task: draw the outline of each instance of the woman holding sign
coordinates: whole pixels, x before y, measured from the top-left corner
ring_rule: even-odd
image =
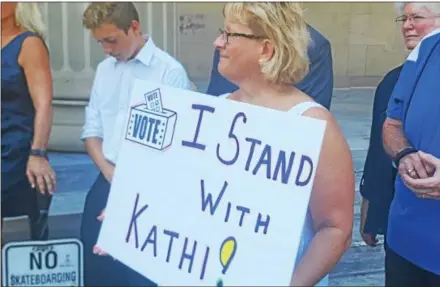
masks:
[[[223,96],[227,99],[301,115],[326,121],[326,129],[307,215],[296,265],[290,285],[297,286],[328,285],[328,273],[335,266],[351,243],[354,193],[354,180],[351,155],[347,144],[334,118],[325,108],[314,102],[312,98],[291,85],[299,81],[307,74],[309,63],[307,52],[309,36],[301,7],[297,3],[257,2],[227,4],[224,9],[225,26],[220,35],[214,42],[215,47],[220,51],[219,72],[226,78],[238,86],[240,90]]]

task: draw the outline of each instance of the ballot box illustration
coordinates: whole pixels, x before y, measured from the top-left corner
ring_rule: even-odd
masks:
[[[144,95],[145,99],[145,104],[139,104],[131,107],[126,134],[126,139],[130,141],[135,142],[154,149],[163,150],[170,146],[172,143],[177,117],[176,112],[168,109],[163,108],[160,90],[156,88],[156,90],[149,92]]]

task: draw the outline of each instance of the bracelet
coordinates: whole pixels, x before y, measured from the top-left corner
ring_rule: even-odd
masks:
[[[46,150],[36,149],[31,149],[29,155],[32,156],[37,156],[42,157],[46,159],[48,159],[48,154]]]
[[[405,148],[399,152],[397,154],[394,160],[394,162],[397,169],[399,166],[400,160],[407,155],[412,153],[416,153],[419,151],[413,147],[408,147],[406,148]]]

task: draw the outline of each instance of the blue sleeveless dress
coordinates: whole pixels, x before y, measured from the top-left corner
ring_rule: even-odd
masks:
[[[301,237],[300,244],[297,255],[296,259],[296,267],[299,262],[307,250],[315,234],[315,230],[313,224],[312,216],[311,215],[310,210],[308,210],[306,216]],[[294,113],[298,115],[301,115],[310,108],[315,107],[320,107],[324,108],[323,106],[315,102],[303,102],[293,107],[289,112]],[[329,286],[329,278],[328,274],[319,282],[314,286]],[[218,96],[226,99],[230,94],[228,93]]]
[[[23,69],[18,63],[18,59],[24,40],[28,37],[37,35],[31,32],[23,32],[17,36],[2,49],[1,66],[1,181],[2,213],[3,214],[3,208],[13,209],[7,204],[2,204],[12,198],[20,198],[23,193],[28,191],[26,187],[30,187],[25,173],[34,131],[34,122],[35,112]]]

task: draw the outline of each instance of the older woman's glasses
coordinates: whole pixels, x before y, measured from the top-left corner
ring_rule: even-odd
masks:
[[[266,37],[249,34],[237,33],[230,33],[220,28],[219,30],[222,37],[225,42],[225,43],[229,43],[229,37],[242,37],[250,39],[266,39]]]
[[[402,23],[402,24],[409,20],[412,23],[417,23],[426,19],[433,17],[435,18],[440,17],[440,15],[436,15],[432,16],[429,17],[416,14],[414,14],[407,16],[408,15],[403,15],[396,18],[395,21],[398,23]]]

